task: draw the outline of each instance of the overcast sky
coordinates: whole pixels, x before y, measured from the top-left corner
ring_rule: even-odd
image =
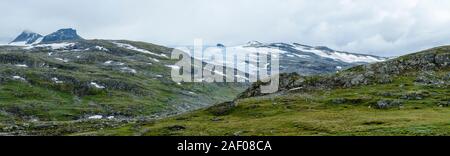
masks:
[[[71,27],[77,29],[79,34],[84,38],[117,39],[137,40],[171,46],[193,44],[194,38],[201,38],[208,44],[222,43],[226,45],[233,45],[245,43],[251,40],[257,40],[263,42],[294,42],[312,45],[324,45],[334,49],[385,56],[397,55],[441,45],[450,44],[450,1],[446,0],[315,0],[19,0],[0,0],[1,19],[0,30],[0,42],[4,43],[10,41],[24,29],[34,31],[44,35],[61,28]]]

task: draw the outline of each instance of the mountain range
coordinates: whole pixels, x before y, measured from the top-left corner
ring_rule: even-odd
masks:
[[[379,62],[387,60],[387,58],[372,55],[360,54],[338,51],[322,46],[311,46],[294,43],[290,44],[286,43],[263,43],[256,41],[251,41],[246,44],[235,46],[230,46],[226,48],[226,52],[234,54],[238,56],[242,56],[247,53],[250,57],[250,61],[257,62],[256,57],[251,57],[252,56],[256,56],[256,53],[274,52],[280,55],[279,60],[280,73],[287,73],[296,72],[302,75],[308,75],[328,73],[333,73],[357,65]],[[217,47],[208,47],[203,53],[221,53],[225,48],[224,44],[217,44]],[[205,60],[205,62],[212,64],[220,65],[224,64],[220,61],[212,60],[214,61]],[[252,68],[250,65],[248,73],[254,74],[257,72],[256,67]],[[245,57],[237,57],[238,62],[246,62]],[[237,69],[245,69],[244,64],[238,64]],[[228,67],[233,68],[234,64],[227,64]]]
[[[294,43],[262,43],[253,41],[240,45],[226,47],[232,51],[252,53],[261,52],[277,52],[280,56],[280,69],[281,73],[280,92],[272,94],[260,94],[257,88],[262,83],[176,83],[171,80],[170,74],[177,60],[170,59],[171,52],[176,49],[143,42],[123,40],[87,40],[78,35],[76,29],[66,28],[45,36],[29,31],[24,31],[8,45],[0,47],[0,135],[65,135],[69,134],[86,135],[92,134],[97,135],[121,135],[116,128],[121,128],[129,135],[166,135],[189,134],[194,131],[206,134],[231,135],[236,134],[263,134],[257,132],[249,133],[245,130],[232,129],[235,120],[246,121],[247,117],[266,120],[265,116],[271,116],[278,120],[274,115],[284,111],[301,110],[311,107],[328,107],[327,103],[343,103],[338,107],[343,107],[350,103],[364,103],[358,107],[377,107],[378,101],[386,100],[390,108],[398,94],[410,94],[402,92],[394,92],[387,98],[378,99],[378,94],[356,89],[353,93],[363,92],[355,99],[342,95],[349,92],[336,90],[376,84],[380,84],[383,91],[388,84],[398,85],[399,75],[420,69],[419,65],[427,67],[432,75],[439,75],[434,79],[428,79],[428,75],[423,75],[424,81],[446,85],[446,79],[448,51],[444,48],[438,49],[429,54],[424,52],[414,55],[392,59],[370,55],[352,53],[335,50],[322,46],[311,46]],[[215,133],[187,126],[186,124],[209,126],[191,120],[193,116],[198,116],[201,121],[206,120],[217,122]],[[192,57],[192,61],[219,65],[223,62]],[[226,48],[222,43],[208,48],[204,52],[218,52]],[[445,89],[438,89],[431,96],[446,96]],[[414,79],[422,73],[412,72],[414,76],[406,76],[406,79]],[[152,127],[155,119],[168,118],[160,123]],[[220,130],[219,126],[227,126],[222,122],[232,123],[231,127]],[[226,70],[240,70],[242,67],[226,66]],[[300,102],[299,100],[313,100],[315,105]],[[242,112],[248,116],[242,118],[235,112]],[[323,97],[316,94],[332,94],[332,97]],[[423,60],[419,58],[438,58],[433,60]],[[436,101],[446,103],[445,99],[440,98]],[[156,131],[147,132],[147,126]],[[300,98],[294,100],[290,96]],[[103,129],[111,131],[97,131]],[[184,115],[176,115],[191,112]],[[415,85],[408,83],[404,85]]]
[[[446,136],[450,135],[449,127],[450,111],[450,46],[442,46],[418,52],[381,62],[356,66],[333,74],[302,76],[296,73],[284,73],[280,75],[279,91],[271,94],[261,94],[259,87],[265,83],[259,82],[255,83],[232,101],[226,102],[188,113],[154,121],[140,123],[139,125],[133,124],[118,127],[72,134],[73,135],[136,135],[159,136],[190,136],[194,135],[225,136]]]
[[[69,41],[82,40],[82,39],[77,33],[75,29],[69,28],[64,28],[66,29],[61,29],[48,35],[44,36],[42,35],[28,30],[24,31],[12,41],[8,44],[13,45],[23,46],[28,45],[33,45],[43,43],[58,42]]]

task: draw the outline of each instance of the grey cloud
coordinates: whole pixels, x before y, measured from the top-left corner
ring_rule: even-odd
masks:
[[[178,0],[40,0],[0,0],[0,8],[3,12],[0,27],[0,40],[6,42],[14,37],[24,29],[32,30],[43,34],[47,34],[60,28],[71,27],[78,29],[81,36],[88,38],[119,39],[139,40],[166,45],[181,45],[192,44],[194,38],[203,38],[207,44],[223,43],[227,45],[241,44],[250,40],[258,40],[264,42],[296,42],[313,45],[325,45],[335,49],[386,56],[403,54],[423,49],[450,43],[450,8],[450,1],[440,0],[357,0],[325,0],[319,1],[309,0]]]

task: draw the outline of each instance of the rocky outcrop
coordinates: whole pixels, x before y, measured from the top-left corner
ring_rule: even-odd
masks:
[[[375,84],[384,84],[392,82],[392,79],[396,77],[410,72],[419,73],[416,82],[431,84],[450,84],[448,80],[450,76],[437,76],[433,71],[449,70],[450,64],[450,49],[449,45],[444,47],[440,47],[404,56],[383,62],[357,66],[343,71],[336,74],[316,76],[310,76],[302,77],[295,73],[289,74],[280,74],[280,78],[279,91],[294,90],[312,90],[323,89],[346,88],[357,86]],[[265,83],[259,82],[255,83],[237,98],[243,98],[265,95],[260,93],[259,87]]]

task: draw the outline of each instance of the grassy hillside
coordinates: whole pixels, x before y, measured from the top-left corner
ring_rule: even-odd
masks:
[[[401,57],[384,62],[368,65],[358,66],[336,74],[308,77],[302,77],[296,74],[290,74],[282,75],[280,83],[281,91],[275,94],[265,95],[258,93],[258,83],[256,83],[239,96],[236,100],[186,114],[155,121],[134,123],[117,128],[113,128],[81,133],[74,133],[70,135],[428,135],[450,135],[450,63],[450,47],[439,47],[433,49]]]
[[[167,65],[173,65],[177,60],[169,60],[172,49],[143,42],[98,40],[82,40],[75,42],[71,45],[58,49],[36,46],[32,48],[26,47],[0,47],[0,133],[19,135],[24,131],[33,130],[37,127],[48,129],[74,121],[78,122],[86,120],[91,116],[100,115],[104,117],[114,117],[113,121],[99,121],[92,125],[113,122],[122,124],[136,120],[145,120],[197,109],[208,106],[217,102],[231,100],[239,93],[243,91],[245,85],[225,84],[202,84],[202,85],[186,83],[177,84],[171,80],[170,75],[171,68]],[[141,51],[119,46],[116,43],[126,44],[141,49]],[[143,50],[153,53],[153,54],[144,53]],[[52,131],[46,134],[52,136]],[[57,45],[61,43],[53,43]]]

